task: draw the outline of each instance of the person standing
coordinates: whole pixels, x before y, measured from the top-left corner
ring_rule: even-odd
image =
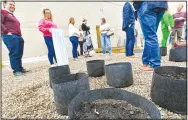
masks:
[[[135,27],[135,19],[134,10],[130,2],[126,2],[123,8],[123,21],[122,30],[126,32],[126,56],[129,57],[135,57],[134,54],[134,46],[136,38],[135,37],[135,31],[134,33]]]
[[[1,10],[1,36],[4,43],[8,49],[9,51],[10,64],[13,71],[13,74],[16,76],[21,76],[25,73],[30,71],[25,69],[22,66],[22,59],[24,48],[24,40],[22,37],[22,35],[20,27],[20,23],[16,17],[14,16],[15,6],[15,2],[12,0],[8,0],[10,1],[5,1],[3,2],[5,10]]]
[[[78,29],[74,26],[75,22],[74,18],[72,16],[69,20],[69,38],[72,44],[72,52],[74,60],[78,60],[78,56],[77,51],[79,41],[78,40],[81,34],[80,33]]]
[[[84,41],[83,45],[83,49],[85,56],[86,57],[90,56],[90,53],[93,49],[93,45],[91,39],[90,28],[87,24],[87,19],[83,18],[82,23],[83,37],[83,41]]]
[[[174,27],[174,23],[173,16],[167,11],[169,10],[166,10],[161,20],[161,26],[163,38],[162,39],[162,47],[166,47],[167,45],[167,41],[169,37],[171,29],[175,28]]]
[[[79,28],[80,34],[79,42],[80,48],[80,54],[82,57],[83,53],[83,33],[81,25]]]
[[[138,17],[144,37],[145,41],[145,44],[143,53],[142,58],[143,66],[142,70],[145,71],[153,71],[153,69],[160,67],[161,63],[159,46],[158,42],[157,31],[160,21],[166,9],[168,9],[168,4],[166,1],[156,2],[151,2],[139,1],[135,1],[133,4],[135,8],[137,11]]]
[[[52,28],[57,28],[57,25],[53,23],[52,14],[50,10],[51,9],[43,9],[43,12],[44,18],[40,20],[38,28],[43,34],[46,45],[48,49],[48,58],[51,65],[51,67],[57,66],[54,63],[53,59],[55,59],[56,63],[57,63],[55,52],[53,43],[52,34]]]
[[[110,38],[111,37],[107,36],[107,33],[110,29],[110,25],[107,23],[105,18],[101,18],[100,32],[101,34],[101,42],[103,53],[105,56],[106,54],[106,45],[108,48],[108,52],[111,56],[112,53],[112,50]]]
[[[172,45],[174,45],[176,37],[177,35],[177,41],[180,42],[183,38],[182,34],[183,35],[184,22],[186,21],[186,12],[182,12],[183,6],[182,4],[179,4],[177,8],[177,11],[174,15],[173,13],[173,17],[175,22],[174,28],[171,35],[172,35]]]

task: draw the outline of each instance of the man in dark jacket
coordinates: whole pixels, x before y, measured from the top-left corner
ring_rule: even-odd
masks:
[[[123,8],[123,21],[122,30],[126,32],[126,56],[129,57],[135,57],[133,52],[134,48],[135,40],[136,40],[134,32],[135,28],[135,19],[134,10],[130,2],[126,2]]]
[[[143,66],[143,70],[146,71],[153,71],[154,68],[160,67],[161,61],[159,46],[158,42],[157,31],[160,21],[163,16],[164,12],[168,7],[168,3],[166,1],[154,2],[137,1],[133,3],[134,7],[137,11],[138,17],[142,30],[145,39],[145,43],[144,50],[142,58]]]

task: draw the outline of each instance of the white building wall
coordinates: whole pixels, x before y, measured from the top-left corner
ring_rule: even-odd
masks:
[[[53,16],[54,21],[58,26],[59,28],[63,28],[64,30],[66,39],[69,41],[68,36],[68,26],[69,18],[71,17],[75,17],[77,27],[80,25],[83,17],[87,17],[88,19],[88,25],[90,25],[91,29],[93,43],[95,48],[97,48],[96,24],[97,25],[101,24],[100,23],[100,18],[102,17],[106,17],[107,22],[115,29],[115,35],[111,38],[111,42],[113,47],[122,46],[124,46],[125,33],[121,31],[122,25],[122,11],[124,3],[125,2],[16,2],[16,8],[15,15],[20,22],[21,24],[21,28],[24,40],[25,40],[24,53],[23,59],[24,58],[36,57],[40,56],[47,55],[47,49],[41,32],[39,32],[37,27],[38,25],[39,20],[43,17],[42,12],[42,8],[47,8],[51,9]],[[2,60],[4,61],[9,59],[8,56],[8,51],[5,45],[3,43],[2,48]],[[68,52],[70,58],[71,54],[71,47],[70,46]],[[178,5],[173,3],[171,7],[173,6],[173,10]],[[136,23],[136,27],[139,31],[139,25],[140,24]],[[117,44],[120,43],[119,45]]]

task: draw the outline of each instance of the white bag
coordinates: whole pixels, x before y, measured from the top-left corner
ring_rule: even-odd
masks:
[[[111,28],[111,29],[107,31],[107,36],[109,37],[113,35],[114,35],[114,29]]]

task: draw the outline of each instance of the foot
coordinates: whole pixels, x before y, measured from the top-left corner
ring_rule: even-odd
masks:
[[[74,61],[78,61],[78,58],[74,58]]]
[[[27,73],[32,71],[30,70],[24,69],[23,68],[21,72],[23,73]]]
[[[148,66],[146,67],[145,68],[144,66],[143,71],[150,71],[150,72],[154,71],[154,69]]]
[[[56,67],[57,65],[56,64],[52,64],[51,67]]]
[[[24,74],[21,72],[16,72],[15,71],[14,76],[18,76],[16,77],[21,76]]]
[[[129,58],[137,58],[139,57],[134,55],[132,56],[126,56]]]

